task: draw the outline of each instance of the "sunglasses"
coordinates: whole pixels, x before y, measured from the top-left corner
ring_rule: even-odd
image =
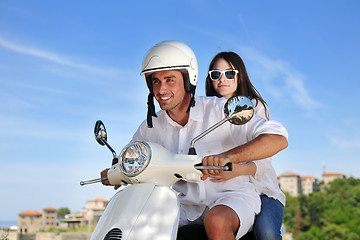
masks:
[[[234,80],[236,75],[238,72],[238,70],[222,70],[224,71],[218,70],[212,70],[208,72],[211,80],[215,81],[220,80],[220,79],[223,73],[225,75],[226,79],[230,80]]]

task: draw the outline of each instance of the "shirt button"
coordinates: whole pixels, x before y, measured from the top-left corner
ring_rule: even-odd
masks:
[[[183,153],[183,150],[180,150],[181,153]]]
[[[199,202],[204,203],[204,201],[202,200]]]

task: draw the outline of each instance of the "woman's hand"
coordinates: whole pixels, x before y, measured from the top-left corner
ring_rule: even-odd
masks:
[[[238,176],[239,176],[235,171],[235,169],[234,168],[239,166],[239,164],[233,164],[233,170],[231,171],[222,171],[220,174],[216,175],[208,175],[210,181],[215,182],[223,182],[229,180]]]

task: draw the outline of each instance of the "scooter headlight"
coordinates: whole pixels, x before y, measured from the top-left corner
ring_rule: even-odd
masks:
[[[151,157],[151,148],[146,142],[136,141],[127,145],[122,151],[120,155],[120,163],[121,169],[124,174],[129,177],[133,177],[141,173],[148,165],[150,161]]]

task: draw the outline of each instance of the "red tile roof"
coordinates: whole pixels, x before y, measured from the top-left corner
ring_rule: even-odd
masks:
[[[49,207],[44,208],[43,210],[58,210],[54,207],[49,206]]]
[[[104,198],[99,197],[97,198],[92,199],[94,200],[90,200],[90,201],[99,202],[108,202],[110,201]]]
[[[328,173],[323,173],[322,176],[345,176],[343,174],[336,172],[326,172]]]
[[[34,210],[27,210],[25,211],[24,211],[20,213],[19,212],[19,216],[41,216],[42,214],[41,212]]]
[[[290,171],[291,172],[284,172],[284,173],[280,175],[280,177],[283,176],[300,176],[294,172]]]
[[[300,177],[303,179],[315,179],[315,177],[310,175],[305,175]]]

